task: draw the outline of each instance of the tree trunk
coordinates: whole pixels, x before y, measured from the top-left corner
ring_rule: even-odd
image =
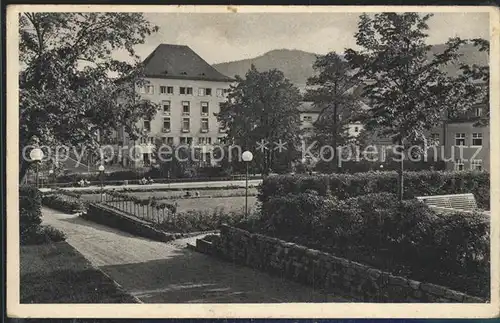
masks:
[[[399,179],[399,197],[400,201],[402,201],[404,197],[404,174],[403,176],[404,168],[405,150],[403,147],[403,142],[401,138],[399,142],[402,150],[402,154],[400,163],[400,167],[398,171]]]
[[[334,103],[334,121],[333,128],[334,126],[333,146],[333,160],[335,164],[334,167],[336,173],[338,173],[340,172],[340,168],[339,164],[337,160],[338,156],[337,155],[337,137],[338,133],[337,126],[337,116],[338,110],[337,112],[338,107],[338,103]]]
[[[20,163],[19,178],[19,183],[23,183],[25,180],[30,165],[29,162],[23,159],[22,158]]]

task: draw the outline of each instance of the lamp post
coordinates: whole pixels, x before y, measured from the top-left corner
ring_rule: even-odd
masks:
[[[248,183],[249,163],[253,160],[253,155],[250,151],[246,151],[242,153],[242,160],[245,162],[246,166],[246,174],[245,197],[245,217],[248,217]]]
[[[51,184],[52,176],[53,178],[54,170],[52,169],[50,169],[48,173],[49,173],[48,180],[49,184]]]
[[[103,201],[103,178],[105,167],[102,165],[101,164],[98,168],[98,169],[100,173],[100,180],[101,192],[100,196],[101,200],[102,203]]]
[[[44,156],[44,155],[43,151],[39,148],[35,148],[31,150],[30,154],[30,158],[34,163],[35,161],[36,169],[36,186],[38,189],[39,185],[39,165]]]

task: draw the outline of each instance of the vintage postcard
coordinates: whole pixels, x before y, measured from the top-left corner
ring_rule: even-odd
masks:
[[[108,318],[149,317],[153,318],[244,317],[272,318],[407,317],[494,317],[499,315],[499,128],[499,10],[493,7],[239,6],[12,5],[7,7],[7,169],[7,310],[9,317]]]

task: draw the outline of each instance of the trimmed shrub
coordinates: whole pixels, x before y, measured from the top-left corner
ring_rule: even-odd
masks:
[[[236,212],[234,211],[228,212],[221,208],[217,208],[213,210],[191,210],[171,215],[168,219],[159,224],[158,227],[163,230],[169,232],[185,233],[190,232],[207,231],[216,230],[220,228],[222,224],[234,225],[244,219],[244,212]]]
[[[334,205],[334,201],[318,194],[317,191],[308,190],[304,193],[294,194],[289,194],[282,196],[271,197],[267,202],[262,204],[261,213],[262,211],[262,219],[265,223],[268,230],[285,234],[297,232],[297,228],[305,232],[310,232],[320,225],[326,216],[327,212],[332,209]]]
[[[258,197],[261,202],[266,202],[270,196],[280,196],[290,194],[304,193],[308,190],[315,191],[321,196],[325,196],[329,194],[330,186],[330,179],[328,175],[313,175],[298,174],[294,175],[276,175],[265,178],[259,188],[259,192]]]
[[[400,162],[392,160],[391,158],[387,158],[385,162],[373,162],[365,160],[361,160],[357,161],[353,160],[349,161],[343,161],[340,168],[338,167],[338,163],[334,161],[327,162],[319,160],[314,169],[319,172],[326,173],[340,172],[343,173],[357,173],[362,172],[377,171],[381,169],[380,166],[383,166],[382,171],[396,171],[400,169]],[[408,160],[404,160],[404,169],[407,171],[440,170],[445,171],[446,166],[444,161],[421,161],[417,162]]]
[[[74,197],[62,194],[51,194],[43,196],[42,203],[48,207],[64,212],[69,213],[75,213],[84,211],[85,207],[84,203],[80,200]]]
[[[441,217],[434,223],[439,229],[434,230],[433,241],[434,252],[439,255],[441,262],[449,265],[449,270],[454,271],[464,268],[468,271],[488,272],[490,265],[490,221],[489,217],[478,213],[468,213],[459,212]]]
[[[19,206],[20,238],[23,243],[23,240],[30,238],[28,236],[36,233],[40,226],[42,221],[41,204],[41,194],[39,190],[35,187],[31,186],[21,186],[19,189]]]
[[[64,233],[48,225],[44,226],[41,225],[42,221],[42,215],[41,211],[42,201],[42,194],[36,187],[28,186],[21,186],[19,191],[20,197],[20,212],[19,216],[20,224],[20,242],[22,245],[33,244],[41,244],[51,242],[65,241],[66,237]]]
[[[357,196],[380,192],[398,194],[398,176],[396,172],[368,172],[366,173],[319,175],[287,175],[266,177],[259,189],[259,200],[264,203],[272,196],[280,196],[292,193],[300,193],[312,188],[322,195],[330,194],[340,199],[345,199]],[[490,194],[489,190],[490,184],[489,173],[481,172],[456,172],[423,171],[419,172],[405,172],[404,179],[405,198],[410,199],[418,196],[469,193],[474,194],[480,208],[489,209]]]
[[[26,245],[33,245],[44,244],[52,242],[60,242],[66,240],[66,235],[61,231],[49,225],[40,226],[28,236],[25,236],[23,240],[21,240],[21,244]]]

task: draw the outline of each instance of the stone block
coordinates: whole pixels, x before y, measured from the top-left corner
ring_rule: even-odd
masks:
[[[406,293],[404,287],[400,286],[392,285],[391,286],[387,286],[386,289],[388,293],[391,300],[396,301],[400,301],[406,299]]]
[[[389,276],[389,284],[392,285],[400,286],[405,287],[409,286],[408,281],[408,280],[402,277],[396,276],[391,276],[393,275]]]
[[[468,295],[465,295],[463,301],[465,303],[486,303],[486,300],[485,300],[481,298]]]
[[[368,277],[371,279],[378,279],[380,277],[382,272],[380,270],[372,268],[371,268],[367,270]]]
[[[448,290],[447,288],[437,285],[428,283],[424,283],[426,284],[421,284],[421,290],[426,291],[424,292],[430,293],[437,296],[444,296],[445,294]]]
[[[417,281],[412,280],[408,280],[409,285],[413,290],[417,290],[420,289],[421,283]]]
[[[410,295],[414,298],[421,300],[425,299],[424,298],[424,295],[422,291],[420,290],[412,290],[411,294]]]
[[[347,281],[354,281],[354,276],[348,274],[344,274],[343,276],[342,274],[342,278]]]
[[[467,295],[466,295],[463,293],[451,290],[448,290],[445,294],[445,298],[447,298],[451,300],[452,301],[458,302],[462,302]]]
[[[354,262],[350,262],[350,268],[358,272],[366,272],[370,267],[363,265],[359,263]]]
[[[382,273],[378,279],[377,282],[379,286],[383,287],[388,285],[389,281],[389,275],[384,273]]]
[[[314,258],[319,258],[320,254],[321,253],[317,250],[313,249],[307,249],[306,254],[307,256],[316,259]]]
[[[349,267],[343,272],[347,275],[348,275],[352,276],[356,274],[356,270],[350,267]]]

